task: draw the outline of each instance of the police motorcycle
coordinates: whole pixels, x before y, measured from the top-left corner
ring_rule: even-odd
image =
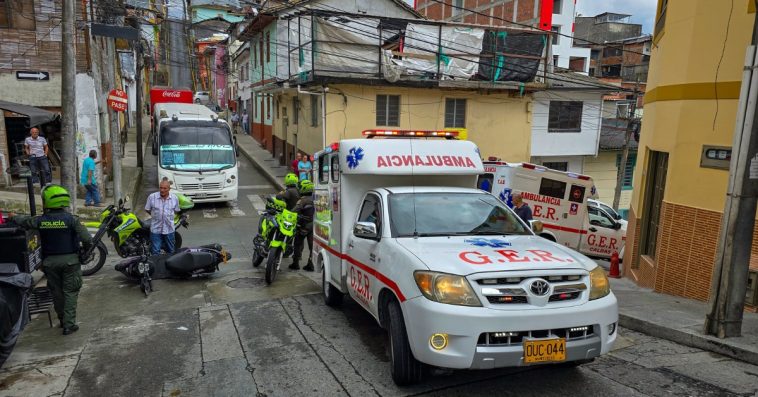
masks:
[[[277,215],[286,207],[286,203],[282,200],[275,197],[269,197],[266,201],[265,211],[259,213],[260,217],[258,228],[258,233],[253,239],[254,250],[252,260],[253,267],[258,267],[268,256],[269,247],[274,228],[278,226],[276,219]]]
[[[102,236],[107,234],[112,241],[118,255],[124,258],[134,256],[146,255],[150,253],[150,227],[152,219],[141,220],[125,205],[129,200],[128,195],[125,200],[119,200],[118,206],[110,205],[101,212],[99,222],[85,222],[84,225],[88,228],[97,230],[93,238],[93,245],[101,243]],[[189,215],[185,212],[195,206],[190,198],[179,193],[175,193],[179,201],[180,213],[175,215],[174,219],[175,239],[175,246],[180,249],[182,245],[182,236],[177,230],[181,227],[187,228],[189,224]],[[102,264],[86,273],[82,270],[84,275],[91,275],[98,271],[102,266]],[[79,256],[86,258],[89,253],[85,252]]]
[[[149,256],[145,254],[128,258],[116,264],[115,269],[125,275],[129,280],[139,282],[141,291],[147,296],[153,291],[152,279],[187,279],[197,276],[209,275],[219,270],[219,264],[227,262],[233,256],[219,244],[210,244],[192,248],[182,248],[171,254],[162,254]]]
[[[265,281],[269,285],[273,282],[280,267],[281,259],[292,255],[295,231],[297,224],[297,213],[287,210],[285,201],[270,196],[266,204],[266,211],[262,213],[258,228],[258,234],[253,238],[254,248],[252,263],[257,268],[266,258]]]

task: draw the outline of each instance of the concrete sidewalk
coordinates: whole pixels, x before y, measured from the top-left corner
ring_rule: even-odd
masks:
[[[707,303],[658,293],[639,287],[628,279],[611,279],[612,290],[618,299],[619,311],[619,322],[622,327],[685,345],[714,352],[758,365],[758,314],[745,312],[741,337],[721,339],[703,334],[702,331],[707,307]],[[239,134],[237,139],[241,154],[245,156],[276,186],[283,190],[283,177],[289,171],[289,167],[279,166],[277,161],[250,136]]]
[[[121,149],[125,151],[122,160],[122,195],[135,197],[140,184],[142,170],[136,166],[137,149],[135,144],[136,136],[136,126],[128,130],[126,147]],[[28,193],[8,190],[0,190],[0,208],[4,212],[30,213]],[[84,194],[77,193],[77,215],[86,220],[96,220],[103,208],[84,206]],[[149,117],[144,117],[143,122],[143,140],[142,151],[144,155],[147,145],[150,128]],[[41,199],[37,192],[36,197],[37,214],[41,213],[42,207]],[[113,201],[113,196],[102,197],[102,202],[107,205]],[[112,194],[112,181],[109,181],[107,191]],[[39,184],[35,184],[35,192],[39,191]],[[101,191],[101,195],[105,196],[105,192]]]

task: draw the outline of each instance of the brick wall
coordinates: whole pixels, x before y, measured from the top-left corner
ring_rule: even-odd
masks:
[[[633,279],[638,285],[651,288],[658,292],[704,301],[709,297],[711,277],[716,254],[722,215],[718,212],[675,204],[664,201],[662,205],[659,232],[657,238],[657,250],[655,258],[639,257],[640,219],[635,216],[634,212],[630,210],[630,221],[628,230],[634,230],[633,235],[627,237],[627,249],[625,253],[625,276]],[[753,230],[754,240],[752,247],[750,268],[758,271],[758,222]]]
[[[534,16],[539,14],[540,0],[466,0],[463,6],[468,9],[476,11],[484,15],[474,14],[460,9],[464,15],[462,22],[467,23],[485,25],[500,26],[507,25],[509,21],[513,20],[514,7],[518,6],[517,13],[516,22],[528,24],[536,25],[539,19]],[[452,16],[453,7],[449,5],[445,5],[431,0],[417,0],[417,10],[423,15],[432,20],[450,20]],[[452,4],[452,0],[445,3]],[[491,15],[495,18],[487,17]]]

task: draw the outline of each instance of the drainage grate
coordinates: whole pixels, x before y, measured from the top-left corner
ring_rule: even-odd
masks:
[[[259,287],[265,285],[265,282],[263,278],[251,277],[243,277],[227,282],[227,286],[234,288],[252,288]]]

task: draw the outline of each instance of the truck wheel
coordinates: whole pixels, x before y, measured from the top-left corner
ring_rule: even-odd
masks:
[[[343,300],[344,294],[332,285],[326,278],[326,273],[325,269],[322,269],[322,289],[324,297],[324,301],[327,306],[335,307],[341,305]]]
[[[414,384],[419,382],[423,376],[424,365],[413,356],[409,343],[401,309],[397,301],[391,300],[388,305],[391,363],[391,375],[396,385],[401,386]]]

